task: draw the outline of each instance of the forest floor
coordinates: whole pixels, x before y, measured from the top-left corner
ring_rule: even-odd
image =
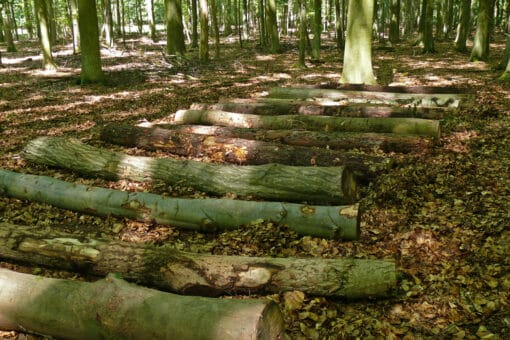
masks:
[[[178,230],[170,226],[136,222],[120,218],[100,218],[0,196],[0,222],[45,226],[91,236],[172,245],[181,250],[229,255],[318,257],[329,258],[345,257],[395,260],[402,275],[396,290],[386,299],[363,301],[344,301],[296,294],[298,303],[288,303],[281,294],[267,297],[278,302],[285,317],[287,333],[290,339],[403,338],[509,339],[510,332],[510,85],[496,81],[501,72],[493,70],[502,55],[503,44],[492,44],[491,63],[469,63],[469,55],[453,51],[451,43],[437,43],[437,54],[421,55],[419,48],[402,43],[393,50],[374,48],[374,69],[380,84],[401,85],[455,86],[474,93],[474,101],[466,107],[451,112],[444,121],[444,134],[437,146],[428,152],[403,155],[387,154],[397,160],[395,168],[379,176],[362,190],[360,204],[363,211],[361,239],[353,243],[298,236],[282,226],[262,223],[237,230],[212,234]],[[20,151],[27,142],[39,135],[63,135],[75,137],[92,144],[121,150],[99,141],[99,131],[107,122],[133,122],[144,119],[154,121],[198,102],[215,103],[221,98],[246,98],[262,93],[272,87],[305,84],[315,85],[338,82],[341,74],[341,53],[327,43],[322,53],[322,63],[311,64],[305,69],[296,67],[298,53],[292,44],[284,44],[285,51],[278,55],[265,54],[252,45],[241,50],[236,43],[224,41],[220,57],[207,65],[199,64],[196,50],[190,50],[187,60],[176,60],[163,57],[164,45],[133,38],[123,47],[113,50],[103,50],[103,64],[108,80],[107,85],[78,86],[80,57],[72,54],[68,47],[59,46],[56,55],[58,73],[42,72],[38,45],[30,42],[19,44],[19,53],[3,53],[3,66],[0,71],[0,163],[2,168],[27,173],[53,176],[66,180],[126,190],[146,190],[175,196],[204,197],[189,188],[172,188],[160,183],[145,184],[123,181],[107,181],[97,178],[82,178],[65,171],[31,164],[21,158]],[[1,261],[0,266],[34,274],[71,278],[76,274]],[[160,156],[164,155],[133,148],[124,150],[130,154]],[[18,332],[0,332],[0,338],[17,338]]]

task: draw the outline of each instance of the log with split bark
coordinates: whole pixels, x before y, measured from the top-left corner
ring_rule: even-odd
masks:
[[[27,331],[58,338],[81,339],[244,339],[277,339],[283,336],[283,318],[276,304],[267,299],[217,299],[204,297],[182,296],[134,285],[112,275],[93,283],[50,278],[20,273],[0,268],[0,329]]]
[[[278,293],[297,290],[302,291],[308,295],[337,297],[348,299],[355,299],[387,296],[396,284],[396,272],[395,263],[391,261],[356,259],[284,258],[209,255],[184,252],[165,246],[93,239],[33,226],[23,226],[0,222],[0,257],[7,259],[36,265],[68,270],[79,270],[83,273],[100,276],[113,272],[121,274],[124,279],[150,286],[183,294],[214,296],[220,295]]]
[[[357,205],[341,206],[321,206],[274,202],[247,201],[226,199],[184,199],[172,198],[144,192],[127,192],[67,182],[50,177],[22,174],[0,169],[0,194],[20,199],[49,204],[57,207],[100,216],[112,215],[147,222],[153,222],[187,229],[207,232],[232,229],[262,220],[283,224],[300,234],[328,238],[354,240],[359,238],[360,212]]]
[[[348,166],[326,167],[302,167],[273,164],[250,166],[241,166],[207,163],[195,161],[131,156],[101,148],[92,147],[74,139],[54,137],[40,137],[28,143],[23,152],[24,157],[37,163],[69,169],[78,173],[90,176],[99,176],[109,179],[117,179],[122,178],[140,181],[160,180],[171,185],[187,186],[205,192],[218,195],[233,193],[239,196],[250,196],[281,201],[291,201],[321,203],[336,203],[343,204],[356,202],[357,192],[357,185],[354,172]]]
[[[360,104],[350,104],[345,102],[328,100],[320,100],[310,101],[294,99],[269,98],[263,97],[256,99],[229,99],[213,104],[193,103],[189,109],[198,110],[217,110],[240,113],[263,115],[320,115],[346,117],[364,117],[368,118],[385,117],[402,117],[432,119],[444,119],[445,108],[427,108],[412,106],[391,106]]]
[[[179,110],[160,123],[177,125],[188,124],[194,124],[215,125],[242,128],[257,128],[273,130],[302,130],[348,132],[370,132],[419,135],[432,137],[438,139],[442,133],[439,120],[433,120],[413,118],[353,118],[324,116],[302,115],[291,115],[269,116],[236,113],[217,110]]]
[[[290,88],[276,87],[269,90],[269,97],[276,98],[298,99],[315,98],[326,98],[332,100],[343,100],[351,102],[390,105],[407,105],[425,107],[449,107],[454,108],[459,107],[461,100],[461,96],[454,94],[436,93],[432,94],[426,93],[399,93],[383,92],[361,91],[348,91],[336,89],[327,89],[298,87]]]
[[[321,166],[331,166],[348,165],[353,169],[363,174],[367,174],[369,164],[379,167],[390,164],[389,160],[379,156],[363,155],[359,153],[351,153],[323,148],[300,146],[292,146],[285,144],[278,144],[258,140],[199,134],[192,134],[174,130],[163,129],[156,127],[148,128],[126,124],[111,124],[104,127],[101,132],[101,139],[110,143],[131,147],[137,147],[152,150],[161,150],[179,155],[197,157],[206,156],[213,160],[237,164],[259,165],[270,163],[275,163],[300,166],[314,165]]]

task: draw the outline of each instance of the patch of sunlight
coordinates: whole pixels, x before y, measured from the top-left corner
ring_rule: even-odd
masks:
[[[137,174],[147,174],[144,179],[151,181],[155,161],[156,159],[149,157],[134,156],[124,155],[119,162],[117,166],[116,172],[119,178],[128,178],[133,176],[133,169],[136,169]]]
[[[26,73],[33,76],[44,77],[51,76],[52,78],[56,76],[57,77],[68,77],[74,75],[74,73],[72,72],[68,72],[62,71],[58,69],[56,70],[51,70],[37,69]]]
[[[38,60],[42,60],[42,56],[40,55],[27,56],[15,58],[3,55],[2,56],[2,63],[6,65],[10,65],[22,63],[24,62]]]
[[[256,58],[257,61],[274,61],[275,59],[276,58],[272,55],[257,55]]]

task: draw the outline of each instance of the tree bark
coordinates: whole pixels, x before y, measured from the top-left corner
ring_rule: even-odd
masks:
[[[66,233],[44,230],[38,227],[13,225],[8,223],[0,223],[0,254],[2,258],[37,265],[74,271],[78,269],[85,274],[103,276],[111,272],[119,273],[124,279],[168,291],[184,294],[211,296],[239,294],[270,294],[298,290],[312,296],[330,296],[349,299],[355,299],[386,296],[396,283],[396,274],[395,263],[390,261],[354,259],[281,258],[234,256],[223,256],[182,252],[167,246],[160,246],[85,238]]]
[[[2,24],[3,28],[5,41],[7,46],[7,52],[16,52],[17,50],[14,43],[14,39],[12,33],[11,21],[9,13],[8,2],[9,1],[4,0],[0,2],[0,16],[2,20]]]
[[[56,70],[57,66],[54,61],[52,54],[52,45],[49,32],[50,25],[47,10],[47,6],[43,0],[34,0],[35,9],[38,14],[38,19],[40,34],[40,41],[43,58],[42,65],[43,69],[48,70]]]
[[[474,40],[473,44],[473,48],[471,52],[470,61],[476,62],[477,61],[488,61],[490,40],[490,35],[493,13],[494,0],[479,0],[479,9],[477,21],[477,26]]]
[[[27,159],[48,165],[66,168],[85,175],[100,176],[110,179],[124,178],[142,181],[161,180],[171,185],[184,185],[209,193],[219,195],[234,193],[240,196],[251,196],[268,199],[331,203],[353,203],[357,196],[357,187],[353,173],[349,167],[296,167],[271,164],[256,166],[238,166],[206,163],[195,161],[182,161],[169,158],[160,159],[131,156],[89,146],[73,139],[44,137],[40,137],[29,143],[24,150],[24,154]]]
[[[209,45],[208,41],[209,35],[209,19],[208,0],[199,0],[199,7],[200,29],[199,57],[200,61],[205,63],[209,61]]]
[[[66,182],[49,177],[20,174],[0,169],[0,192],[11,197],[49,204],[62,208],[102,216],[114,215],[146,222],[154,222],[191,230],[210,231],[235,229],[261,219],[287,225],[300,234],[326,238],[354,240],[359,238],[359,211],[357,206],[313,206],[287,203],[247,201],[223,199],[183,199],[171,198],[143,192],[126,192]]]
[[[176,55],[183,56],[185,52],[185,44],[183,27],[182,18],[182,11],[181,4],[179,0],[165,0],[165,4],[167,32],[167,53],[170,55]]]
[[[281,48],[279,38],[277,18],[276,5],[276,0],[265,0],[265,11],[266,27],[268,38],[269,48],[271,53],[280,53]]]
[[[156,26],[154,14],[154,5],[153,0],[145,0],[145,5],[147,16],[147,20],[149,27],[149,35],[152,41],[155,42],[157,38],[156,33]]]
[[[347,30],[343,64],[342,79],[342,83],[367,84],[375,84],[376,82],[372,67],[372,49],[371,45],[372,37],[373,13],[374,9],[374,0],[359,0],[357,1],[349,1],[348,8]]]
[[[220,100],[220,103],[214,104],[204,104],[196,103],[192,104],[190,108],[194,110],[218,110],[239,113],[262,115],[319,115],[345,117],[401,117],[433,119],[444,119],[444,108],[426,108],[411,106],[403,107],[360,104],[353,104],[329,101],[331,102],[310,101],[294,99],[264,98],[259,99],[237,99],[226,101]]]
[[[212,136],[219,136],[223,138],[240,138],[258,141],[272,142],[305,147],[321,147],[336,150],[359,149],[367,151],[379,149],[385,152],[400,152],[404,153],[415,152],[423,152],[434,144],[431,139],[421,137],[374,133],[340,133],[330,132],[326,133],[302,130],[263,130],[197,125],[181,125],[179,126],[171,126],[169,130],[156,127],[137,127],[131,126],[123,130],[123,135],[117,131],[104,130],[100,137],[106,141],[121,145],[158,148],[162,145],[169,145],[168,141],[183,134],[188,134]]]
[[[467,50],[466,44],[467,38],[469,34],[471,17],[471,0],[461,0],[460,9],[460,20],[457,29],[457,35],[455,43],[455,47],[457,51],[462,52],[466,52]]]
[[[389,37],[389,41],[394,44],[399,42],[400,38],[399,39],[400,25],[400,10],[401,12],[400,0],[391,0],[390,7],[390,16],[391,14],[390,20]]]
[[[50,278],[19,273],[5,269],[0,269],[0,327],[4,329],[35,332],[57,338],[108,339],[237,339],[276,339],[283,336],[283,319],[277,305],[268,300],[242,299],[217,299],[198,297],[181,296],[137,286],[111,275],[102,280],[92,283]]]
[[[104,81],[104,75],[101,66],[101,62],[99,36],[97,14],[95,1],[85,0],[78,0],[78,11],[79,15],[78,20],[80,35],[81,63],[81,84],[95,83]]]
[[[361,118],[318,116],[294,115],[266,116],[234,113],[214,110],[180,110],[169,117],[168,123],[173,125],[194,124],[214,125],[235,127],[242,128],[256,128],[278,130],[291,130],[295,129],[330,132],[328,131],[345,132],[373,132],[420,135],[433,137],[439,140],[441,133],[440,121],[414,118]]]
[[[80,36],[78,20],[78,5],[77,0],[69,0],[69,8],[71,20],[71,26],[73,37],[73,53],[77,55],[80,51]]]
[[[458,107],[460,102],[460,97],[454,94],[445,94],[439,93],[433,94],[377,92],[367,91],[346,91],[339,89],[301,88],[296,87],[292,88],[277,87],[269,89],[269,98],[275,98],[294,99],[325,98],[332,100],[347,100],[359,103],[367,103],[393,105],[410,105],[424,107]]]
[[[422,53],[435,53],[434,41],[433,30],[433,20],[434,0],[421,0],[425,2],[422,8],[425,10],[425,15],[421,17],[425,19],[422,27],[423,31],[422,30],[423,36],[423,46]]]
[[[363,155],[356,154],[322,148],[313,148],[306,146],[293,146],[277,143],[266,142],[258,140],[199,134],[190,134],[185,132],[155,128],[147,128],[128,125],[110,124],[101,130],[101,139],[108,142],[124,146],[145,148],[151,150],[161,150],[183,156],[201,157],[205,155],[215,161],[225,162],[242,165],[259,165],[273,163],[300,166],[308,166],[312,165],[323,166],[348,166],[366,176],[369,164],[388,164],[383,157]]]

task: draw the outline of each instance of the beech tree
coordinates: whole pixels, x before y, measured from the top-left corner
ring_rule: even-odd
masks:
[[[14,39],[12,33],[11,21],[10,16],[8,5],[8,1],[6,0],[1,0],[0,5],[0,13],[5,41],[7,45],[7,52],[16,52],[16,48],[14,44]]]
[[[52,45],[50,37],[49,26],[49,20],[47,11],[47,7],[44,0],[34,0],[35,9],[37,12],[39,25],[40,39],[41,46],[43,57],[42,65],[43,69],[48,70],[56,70],[57,67],[52,56]]]
[[[457,51],[462,52],[466,52],[467,50],[466,43],[467,37],[469,33],[471,16],[471,0],[461,0],[460,17],[459,23],[457,29],[457,34],[455,43],[455,47]]]
[[[101,82],[104,80],[104,76],[101,65],[98,23],[96,7],[96,2],[93,0],[78,0],[78,19],[80,35],[81,59],[81,84]]]
[[[180,0],[165,0],[165,6],[167,25],[167,53],[171,55],[178,55],[183,56],[185,52],[185,46],[183,26],[182,17],[182,12]]]
[[[371,45],[372,37],[372,30],[374,6],[374,0],[361,0],[357,1],[349,1],[348,9],[347,28],[342,77],[341,83],[364,84],[375,84],[376,80],[372,68],[372,49]]]
[[[476,62],[477,61],[488,61],[489,52],[490,36],[490,29],[493,13],[492,8],[493,10],[494,0],[479,0],[479,4],[476,33],[474,40],[473,48],[471,52],[470,61]]]

